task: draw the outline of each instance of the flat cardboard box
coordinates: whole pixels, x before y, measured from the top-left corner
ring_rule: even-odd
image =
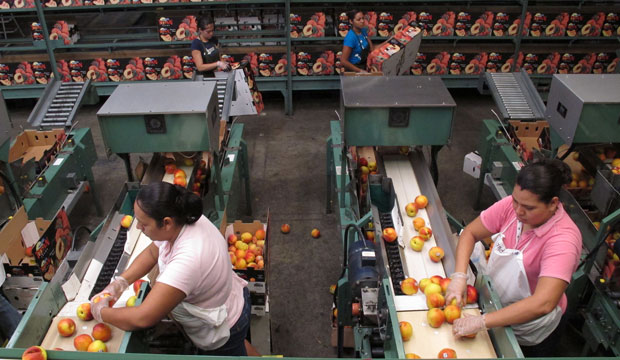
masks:
[[[369,54],[367,65],[371,72],[381,71],[385,76],[398,75],[403,75],[409,73],[411,67],[415,61],[422,37],[422,31],[418,28],[409,26],[399,32],[382,44],[378,46]]]
[[[9,162],[11,163],[20,159],[22,160],[22,164],[24,164],[31,159],[38,161],[42,158],[46,151],[50,150],[64,134],[64,130],[60,129],[46,131],[26,130],[23,132],[16,138],[9,151]]]
[[[24,244],[21,230],[30,222],[34,222],[40,237],[45,232],[51,223],[51,221],[38,218],[33,221],[29,221],[23,205],[8,223],[0,231],[0,255],[5,254],[8,262],[5,266],[8,274],[12,273],[10,268],[17,267],[21,267],[27,273],[34,274],[38,268],[33,257],[29,257],[25,255],[26,248]]]

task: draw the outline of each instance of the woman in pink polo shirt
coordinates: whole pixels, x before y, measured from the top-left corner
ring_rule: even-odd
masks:
[[[246,283],[233,272],[227,248],[227,243],[218,229],[202,213],[202,199],[180,186],[159,182],[142,187],[134,203],[134,212],[138,228],[153,241],[136,259],[122,275],[115,278],[102,292],[112,294],[97,303],[91,303],[91,309],[96,321],[108,323],[127,331],[151,327],[169,314],[179,323],[197,348],[200,354],[230,356],[246,356],[246,349],[244,343],[250,323],[250,298]],[[140,305],[133,307],[110,308],[109,299],[117,299],[130,284],[146,275],[155,265],[159,265],[159,275],[151,291]]]
[[[454,336],[461,337],[494,327],[511,326],[526,357],[552,356],[561,332],[560,321],[566,308],[567,300],[564,293],[576,268],[581,251],[582,241],[580,232],[564,209],[559,199],[561,187],[571,181],[571,169],[560,160],[543,160],[524,166],[519,173],[512,195],[496,202],[465,228],[460,237],[457,247],[455,271],[447,291],[446,299],[448,304],[453,298],[459,303],[464,303],[466,288],[466,274],[468,263],[476,242],[495,234],[495,243],[487,264],[485,273],[490,276],[503,305],[501,310],[479,316],[470,316],[456,320],[453,326]]]

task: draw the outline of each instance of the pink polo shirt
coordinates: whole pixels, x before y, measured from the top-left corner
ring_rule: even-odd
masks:
[[[560,279],[569,283],[579,261],[582,245],[582,239],[580,231],[565,211],[560,203],[556,213],[545,223],[536,228],[528,230],[522,233],[516,249],[521,250],[528,244],[523,254],[524,267],[527,275],[531,293],[535,292],[539,277],[551,277]],[[515,249],[517,224],[515,211],[512,206],[512,196],[506,196],[481,213],[480,218],[485,228],[493,233],[498,233],[504,230],[505,237],[504,241],[507,248]],[[558,305],[565,311],[567,304],[567,299],[564,293]]]
[[[203,214],[195,224],[185,226],[182,232],[172,245],[167,241],[156,241],[152,242],[159,248],[158,263],[160,270],[157,280],[180,290],[186,294],[184,301],[205,309],[211,309],[226,304],[228,324],[232,327],[239,318],[242,312],[244,304],[243,289],[248,283],[237,276],[232,269],[226,241],[218,229]]]

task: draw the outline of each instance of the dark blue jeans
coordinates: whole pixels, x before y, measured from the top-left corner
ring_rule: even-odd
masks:
[[[0,338],[10,339],[10,338],[17,327],[21,319],[21,315],[19,313],[8,301],[1,293],[0,295]]]
[[[245,340],[250,327],[251,306],[251,302],[249,289],[246,286],[243,291],[244,301],[244,306],[241,314],[238,320],[230,330],[230,336],[228,341],[224,345],[217,349],[208,351],[206,350],[198,349],[198,354],[203,355],[239,356],[247,356],[245,345]]]

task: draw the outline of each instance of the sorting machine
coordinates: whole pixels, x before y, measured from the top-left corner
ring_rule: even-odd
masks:
[[[512,193],[518,171],[524,164],[538,157],[559,158],[569,163],[575,173],[587,174],[591,179],[587,186],[573,184],[562,192],[560,198],[566,210],[581,231],[584,249],[582,259],[567,291],[569,306],[567,311],[585,338],[584,353],[601,349],[607,353],[620,357],[620,273],[615,270],[619,263],[612,256],[620,251],[620,243],[614,247],[610,236],[620,232],[620,175],[612,173],[611,159],[603,160],[601,155],[595,153],[595,148],[606,147],[612,153],[620,153],[620,74],[598,75],[554,75],[548,95],[546,105],[525,73],[485,73],[484,85],[491,92],[500,111],[498,119],[483,121],[482,134],[478,152],[481,157],[477,202],[479,207],[481,194],[486,184],[498,199]]]
[[[335,300],[339,355],[343,353],[344,341],[350,342],[359,358],[405,358],[405,353],[414,353],[424,358],[436,358],[441,348],[453,348],[459,358],[520,358],[522,354],[511,328],[496,328],[480,334],[474,339],[454,340],[449,323],[435,329],[429,326],[426,319],[428,308],[424,294],[404,295],[399,283],[408,276],[418,280],[436,275],[447,277],[454,271],[456,241],[436,189],[431,169],[436,154],[450,139],[456,105],[441,80],[435,77],[346,76],[341,78],[341,120],[331,122],[331,135],[327,141],[328,183],[328,211],[336,204],[341,220],[344,257],[343,270],[337,286]],[[417,195],[426,195],[429,204],[417,213],[432,230],[433,236],[425,243],[422,252],[414,252],[408,242],[416,234],[410,217],[405,213],[405,204],[413,202]],[[479,302],[464,311],[471,314],[496,311],[501,305],[487,277],[469,272],[469,283],[478,289]],[[402,342],[399,321],[409,321],[414,328],[412,340]],[[430,260],[428,253],[432,246],[439,246],[446,252],[443,260],[437,263]],[[391,227],[399,234],[396,242],[382,240],[382,230]],[[377,169],[367,175],[360,172],[360,162]],[[374,233],[374,242],[365,236],[368,231]]]
[[[122,273],[152,240],[138,230],[135,220],[128,229],[119,225],[124,215],[133,214],[133,204],[141,186],[156,181],[174,182],[174,175],[166,172],[166,165],[173,164],[186,172],[188,187],[197,186],[193,190],[203,198],[204,212],[216,226],[226,225],[227,216],[237,216],[233,194],[245,194],[246,212],[250,212],[250,193],[246,143],[242,140],[243,124],[226,122],[228,116],[256,113],[251,98],[242,94],[249,91],[243,70],[239,69],[215,79],[198,79],[194,81],[120,84],[99,110],[97,114],[107,154],[116,154],[125,160],[129,182],[124,184],[113,206],[102,223],[92,233],[78,260],[64,263],[51,281],[42,285],[27,310],[18,328],[5,349],[0,349],[0,358],[19,358],[26,347],[39,344],[47,349],[61,348],[73,350],[72,338],[61,338],[55,327],[60,318],[73,318],[80,332],[89,334],[94,322],[81,321],[76,315],[77,307],[102,290],[114,276]],[[190,342],[172,321],[162,321],[156,328],[128,333],[114,327],[112,338],[107,344],[109,353],[141,353],[144,358],[154,357],[148,352],[187,353]],[[151,161],[143,170],[134,172],[129,161],[131,153],[152,153]],[[49,357],[56,359],[82,359],[88,356],[83,353],[49,351]],[[134,291],[130,287],[120,298],[116,306],[123,306]],[[149,290],[148,284],[143,284],[137,301],[138,305]],[[238,190],[230,191],[236,178],[245,185]],[[218,96],[218,81],[224,83]],[[135,172],[139,174],[138,181],[133,180]],[[177,354],[162,357],[178,358]],[[223,106],[219,109],[218,97]]]

